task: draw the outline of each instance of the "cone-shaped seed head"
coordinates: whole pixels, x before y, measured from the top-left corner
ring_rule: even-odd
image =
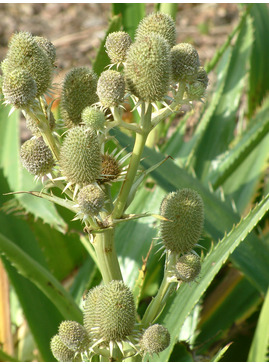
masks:
[[[20,152],[21,160],[23,165],[28,171],[30,173],[37,176],[43,176],[50,172],[54,164],[54,161],[52,153],[49,148],[45,143],[42,138],[33,138],[28,140],[22,144]]]
[[[135,305],[133,295],[129,288],[121,281],[111,281],[110,283],[91,293],[89,292],[86,302],[84,312],[84,325],[88,331],[93,327],[95,327],[94,336],[96,339],[100,339],[106,342],[115,341],[120,341],[125,340],[127,336],[131,334],[134,327],[136,314]],[[92,309],[95,303],[96,308]]]
[[[83,324],[85,328],[89,335],[93,335],[91,330],[96,327],[99,327],[99,321],[100,319],[98,309],[102,291],[104,288],[104,286],[97,286],[89,291],[86,298],[84,307],[83,316]]]
[[[99,177],[101,169],[101,154],[99,141],[95,131],[85,126],[81,127],[77,126],[71,129],[70,129],[66,137],[63,142],[60,152],[60,156],[59,163],[62,174],[69,182],[83,185],[87,185],[92,183]]]
[[[116,32],[110,33],[106,39],[106,41],[105,45],[107,53],[112,63],[121,63],[125,61],[127,52],[132,42],[131,38],[128,33],[127,33],[123,31],[120,31]]]
[[[101,188],[98,185],[92,184],[86,186],[81,189],[78,195],[78,202],[81,210],[84,214],[94,216],[98,215],[102,208],[104,204],[105,200],[105,194]]]
[[[100,316],[99,328],[100,336],[106,341],[110,341],[112,340],[117,341],[124,340],[126,336],[130,335],[134,327],[136,314],[134,299],[133,295],[129,288],[121,281],[112,281],[103,288],[102,293],[102,297],[99,303],[98,311]]]
[[[182,80],[185,81],[191,81],[195,79],[200,63],[199,56],[195,48],[191,44],[187,43],[179,43],[171,49],[172,65],[172,77],[173,81],[178,82]]]
[[[36,97],[37,89],[36,83],[29,73],[30,72],[20,68],[18,68],[4,75],[2,89],[2,91],[6,101],[10,104],[13,104],[16,108],[25,107],[29,105]]]
[[[156,324],[147,328],[143,334],[142,338],[140,340],[140,346],[142,351],[151,355],[157,353],[158,353],[164,350],[169,346],[170,342],[170,335],[168,331],[164,326],[157,324]]]
[[[199,100],[203,97],[205,96],[206,89],[208,85],[208,77],[206,72],[204,68],[202,67],[198,67],[196,78],[193,82],[189,84],[187,91],[187,97],[191,100]]]
[[[96,94],[97,79],[97,75],[90,69],[86,67],[75,67],[68,72],[65,77],[62,90],[61,97],[61,102],[60,104],[62,117],[68,127],[75,126],[82,122],[81,115],[82,111],[87,107],[98,101],[98,98]]]
[[[176,264],[176,274],[177,278],[185,282],[190,282],[194,280],[199,275],[201,268],[201,264],[200,259],[197,255],[193,254],[185,254],[179,258]]]
[[[47,39],[43,37],[39,36],[34,36],[34,40],[36,41],[40,48],[44,49],[43,50],[47,55],[52,65],[54,66],[54,63],[56,59],[56,49],[54,45]]]
[[[88,348],[90,344],[90,340],[87,333],[86,329],[81,325],[75,321],[62,321],[59,327],[59,334],[60,338],[65,345],[70,349],[76,352],[80,352],[84,351]]]
[[[104,129],[104,125],[106,120],[105,115],[101,110],[94,107],[87,106],[82,112],[81,117],[83,123],[89,126],[94,130],[102,130]]]
[[[201,82],[206,90],[207,87],[208,85],[208,77],[207,73],[203,67],[199,67],[197,73],[197,81]]]
[[[156,34],[160,35],[166,39],[170,47],[170,48],[174,46],[176,42],[176,30],[175,23],[171,16],[167,14],[161,13],[152,13],[146,17],[140,22],[136,32],[135,39],[139,41],[140,38],[146,36],[152,32]]]
[[[97,88],[97,92],[101,105],[106,108],[119,106],[123,102],[125,91],[125,83],[123,75],[119,72],[112,70],[108,70],[103,72],[102,72],[98,81]]]
[[[75,352],[67,347],[62,341],[59,335],[57,334],[51,339],[50,346],[53,356],[60,362],[72,362],[74,358]]]
[[[168,91],[171,69],[171,63],[169,46],[166,40],[162,37],[151,32],[150,35],[142,38],[133,43],[129,49],[126,62],[125,73],[126,84],[129,91],[141,100],[151,102],[162,101]]]
[[[46,53],[38,44],[30,33],[26,32],[20,32],[13,35],[10,41],[9,46],[9,50],[6,58],[7,60],[4,65],[4,72],[7,73],[12,71],[16,68],[22,68],[29,73],[36,83],[37,89],[37,97],[40,96],[47,91],[47,89],[51,86],[51,82],[53,73],[53,68],[49,59]]]
[[[114,157],[107,154],[103,154],[105,155],[102,155],[101,180],[102,183],[108,182],[113,180],[117,178],[120,173],[121,170],[118,162]]]
[[[189,189],[183,189],[176,192],[169,193],[162,201],[160,209],[160,214],[170,221],[161,221],[160,226],[160,235],[166,248],[167,249],[175,253],[186,253],[192,250],[194,246],[200,238],[203,226],[204,214],[203,202],[200,196],[196,191]]]

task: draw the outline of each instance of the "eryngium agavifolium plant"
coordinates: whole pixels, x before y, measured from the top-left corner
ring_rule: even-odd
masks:
[[[62,83],[60,106],[61,117],[56,121],[45,96],[53,89],[52,78],[55,71],[56,49],[49,40],[24,32],[15,33],[10,41],[6,58],[2,63],[2,92],[6,103],[20,109],[27,119],[27,126],[34,135],[21,146],[21,161],[24,167],[44,184],[39,196],[59,204],[72,211],[74,218],[81,221],[81,233],[86,235],[102,276],[102,283],[90,289],[83,301],[83,324],[68,320],[62,322],[57,333],[51,339],[51,351],[58,361],[88,361],[98,356],[105,361],[138,361],[159,353],[169,347],[170,337],[168,330],[157,322],[171,288],[175,289],[183,282],[199,281],[201,262],[196,251],[203,228],[204,215],[202,199],[195,190],[187,189],[172,192],[165,196],[158,211],[152,212],[158,221],[158,239],[166,258],[163,281],[157,295],[148,306],[143,315],[137,313],[137,296],[124,281],[115,248],[114,233],[116,225],[127,220],[141,218],[146,215],[126,214],[126,209],[135,197],[141,174],[139,167],[143,152],[149,133],[168,117],[179,111],[182,105],[204,97],[208,82],[207,74],[201,65],[197,51],[190,43],[176,44],[176,34],[175,23],[169,15],[159,13],[148,16],[139,23],[133,43],[128,33],[122,31],[109,34],[105,43],[106,51],[111,61],[110,67],[102,72],[99,78],[89,67],[75,67],[67,72]],[[122,150],[116,138],[111,136],[110,130],[117,128],[135,135],[135,142],[132,154]],[[132,111],[138,113],[139,121],[132,123],[124,121],[123,114],[129,106]],[[56,198],[53,192],[55,188],[61,191]]]

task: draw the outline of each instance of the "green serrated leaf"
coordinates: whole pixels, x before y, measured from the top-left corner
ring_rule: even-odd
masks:
[[[269,318],[269,290],[268,290],[261,310],[258,322],[250,349],[248,359],[249,362],[264,362],[268,361],[269,338],[269,324],[268,326]]]
[[[227,260],[229,256],[236,248],[239,244],[243,242],[251,231],[269,209],[269,194],[243,219],[210,251],[203,261],[200,277],[197,284],[189,285],[186,284],[182,285],[177,293],[167,304],[158,321],[159,323],[164,325],[169,330],[171,337],[171,344],[168,349],[159,354],[159,358],[154,356],[154,361],[168,361],[174,345],[177,339],[178,333],[185,319],[199,300],[223,265]]]
[[[31,190],[35,191],[39,191],[43,188],[41,183],[34,183],[33,176],[28,173],[21,165],[20,160],[20,155],[19,151],[20,147],[19,124],[19,112],[15,111],[9,117],[8,115],[10,108],[0,104],[0,166],[3,170],[4,175],[7,179],[11,192],[20,191],[27,191]],[[32,214],[37,218],[41,218],[45,222],[55,227],[60,231],[65,231],[67,225],[58,213],[55,207],[50,202],[36,199],[32,196],[28,195],[16,195],[20,203],[26,211]]]
[[[250,14],[253,20],[254,32],[254,38],[252,51],[250,61],[250,66],[249,89],[248,98],[249,116],[252,116],[257,106],[260,105],[263,99],[268,92],[269,88],[269,75],[267,70],[268,66],[267,61],[269,57],[269,40],[268,36],[269,30],[269,13],[267,4],[249,4],[250,8]]]
[[[233,48],[231,59],[228,70],[226,81],[224,87],[222,96],[218,105],[210,119],[210,121],[207,125],[207,129],[202,138],[196,152],[196,159],[194,167],[197,176],[202,179],[206,178],[211,166],[211,161],[215,159],[220,154],[226,151],[231,140],[232,142],[236,118],[241,97],[242,92],[245,86],[247,71],[253,38],[253,31],[250,17],[247,17],[238,35],[237,40]]]
[[[30,256],[27,254],[9,239],[4,236],[5,235],[0,234],[0,251],[11,263],[18,271],[22,275],[32,282],[50,299],[65,318],[82,322],[82,314],[70,295],[68,293],[49,271],[47,270]]]
[[[207,180],[211,183],[214,189],[220,186],[239,166],[242,162],[246,160],[249,155],[260,142],[268,135],[269,129],[269,97],[264,102],[262,107],[256,115],[254,119],[250,122],[250,126],[245,132],[242,136],[238,143],[228,152],[223,156],[223,158],[216,163],[216,168],[207,176]],[[234,178],[232,182],[238,184],[238,178]],[[235,188],[239,188],[236,185]]]

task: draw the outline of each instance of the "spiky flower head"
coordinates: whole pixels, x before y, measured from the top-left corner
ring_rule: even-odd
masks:
[[[101,110],[95,107],[89,106],[87,106],[82,112],[81,116],[82,122],[83,123],[89,126],[94,130],[99,131],[97,130],[102,130],[104,129],[104,125],[106,120],[105,115]]]
[[[37,43],[44,51],[47,55],[52,65],[53,67],[56,59],[56,49],[52,42],[50,42],[47,38],[40,36],[34,36],[34,39]]]
[[[125,70],[125,75],[128,91],[143,101],[151,102],[162,101],[168,91],[171,71],[171,62],[169,46],[167,41],[161,36],[157,34],[151,33],[150,34],[136,41],[130,46],[127,56]]]
[[[60,106],[62,117],[68,127],[72,127],[77,125],[82,122],[81,115],[82,111],[87,107],[98,101],[98,98],[96,94],[97,79],[98,79],[97,75],[89,68],[85,67],[74,67],[67,73],[64,79],[61,96],[61,101]]]
[[[28,140],[22,144],[20,152],[21,160],[23,165],[28,171],[30,173],[37,176],[43,176],[51,172],[54,162],[53,156],[51,151],[42,138],[38,138],[34,137],[34,138]]]
[[[146,17],[140,22],[136,31],[135,40],[137,41],[152,32],[153,33],[160,35],[166,39],[170,47],[170,48],[174,46],[176,42],[176,30],[175,23],[171,16],[167,14],[158,12],[159,13],[154,13],[150,14]]]
[[[200,238],[203,226],[204,216],[204,211],[203,202],[199,194],[195,191],[191,189],[183,189],[176,192],[169,193],[162,201],[160,209],[160,214],[168,220],[162,220],[160,224],[160,235],[167,250],[176,253],[186,253],[191,251]]]
[[[75,352],[67,347],[62,341],[59,335],[57,334],[51,338],[50,346],[53,356],[60,362],[71,362],[74,360]]]
[[[100,179],[102,183],[109,182],[115,180],[119,175],[121,171],[121,169],[117,160],[117,159],[112,156],[108,154],[104,154],[103,156],[102,154],[102,160],[101,175],[101,179]]]
[[[62,321],[59,327],[58,333],[59,333],[60,338],[64,344],[65,345],[70,349],[73,351],[78,352],[82,352],[84,351],[88,348],[90,344],[90,340],[87,333],[86,329],[76,321]]]
[[[46,92],[51,85],[52,78],[53,72],[53,68],[51,62],[48,57],[46,52],[41,48],[30,33],[26,32],[20,32],[14,34],[11,39],[9,43],[9,48],[3,70],[5,75],[17,68],[21,68],[29,73],[36,83],[37,91],[37,97],[41,96],[42,94]]]
[[[99,326],[98,325],[99,319],[100,319],[98,309],[99,302],[101,299],[101,295],[102,291],[104,288],[104,286],[99,286],[92,288],[88,293],[86,297],[84,306],[83,315],[83,324],[86,330],[91,337],[93,336],[93,332],[92,329]]]
[[[177,82],[182,81],[191,81],[195,79],[197,74],[198,68],[200,66],[200,62],[198,53],[192,45],[188,43],[180,43],[176,45],[171,49],[172,67],[172,77],[173,81]]]
[[[197,81],[198,81],[202,83],[205,89],[207,88],[209,80],[208,77],[207,73],[203,67],[198,67],[197,74],[197,79],[196,77]]]
[[[201,266],[200,257],[194,254],[190,253],[182,256],[178,259],[175,267],[176,275],[177,279],[178,279],[185,282],[189,282],[194,281],[197,276],[199,275],[201,268]]]
[[[170,342],[170,335],[167,329],[163,326],[158,324],[154,324],[146,329],[142,336],[140,340],[140,347],[143,353],[148,353],[151,355],[156,353],[156,354],[164,350],[169,346]]]
[[[105,200],[105,194],[103,190],[96,184],[91,184],[86,186],[81,189],[78,195],[78,201],[80,209],[82,213],[87,215],[94,216],[98,215],[102,208],[104,204]]]
[[[96,340],[101,340],[105,342],[118,341],[124,341],[128,335],[132,333],[134,327],[136,314],[134,299],[133,295],[129,288],[121,281],[112,281],[97,291],[94,291],[95,295],[88,295],[86,302],[84,314],[84,326],[94,332],[94,336]],[[87,302],[87,300],[93,300],[96,304],[96,310],[94,311],[94,315],[89,314],[89,308],[93,306],[94,302]],[[93,322],[94,327],[90,327]]]
[[[124,76],[119,72],[112,70],[108,70],[103,72],[102,72],[99,78],[97,86],[97,92],[101,105],[105,108],[109,108],[119,106],[123,102],[125,91],[125,85]]]
[[[87,185],[92,183],[97,179],[100,174],[101,166],[101,155],[100,146],[96,132],[86,126],[76,126],[69,130],[67,135],[64,140],[60,150],[59,166],[63,176],[65,176],[68,182],[75,183],[81,185]]]
[[[112,63],[119,64],[119,63],[123,63],[125,61],[127,52],[132,42],[131,38],[128,33],[127,33],[123,31],[119,31],[117,32],[113,32],[111,33],[107,36],[105,45],[107,53]]]
[[[23,108],[28,106],[35,99],[37,92],[37,88],[35,80],[31,76],[28,71],[20,68],[17,68],[12,71],[4,75],[3,80],[2,91],[5,98],[6,103],[12,104],[17,108]]]

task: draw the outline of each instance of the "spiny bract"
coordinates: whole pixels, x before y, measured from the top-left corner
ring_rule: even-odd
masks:
[[[45,143],[42,138],[33,137],[33,138],[28,140],[22,144],[20,152],[21,160],[23,165],[28,171],[30,173],[37,176],[43,176],[51,172],[54,162],[53,156],[51,151]]]
[[[97,88],[97,92],[101,105],[105,108],[115,107],[120,105],[123,101],[125,92],[125,85],[124,76],[119,72],[112,70],[108,70],[103,72],[102,72],[98,81]]]
[[[132,44],[128,51],[125,70],[125,77],[128,91],[143,101],[151,102],[162,101],[167,93],[168,92],[171,70],[171,63],[169,46],[167,41],[162,36],[152,33],[148,35],[140,38]]]
[[[82,111],[87,107],[98,101],[98,98],[96,94],[97,80],[97,75],[90,69],[86,67],[74,67],[67,73],[64,80],[63,85],[61,96],[61,101],[60,105],[62,117],[64,120],[66,125],[69,127],[75,126],[82,122],[81,115]]]
[[[111,33],[107,36],[105,45],[107,53],[112,63],[119,64],[117,63],[122,63],[125,61],[127,52],[132,42],[131,38],[128,33],[127,33],[123,31],[119,31],[117,32],[113,32]]]
[[[13,105],[17,108],[23,108],[28,106],[32,103],[36,96],[37,90],[36,82],[31,76],[28,71],[24,70],[25,69],[18,68],[4,75],[3,80],[2,91],[6,102]]]
[[[20,68],[25,70],[29,73],[36,83],[37,89],[37,97],[40,96],[47,91],[51,84],[53,72],[53,68],[51,62],[43,48],[39,46],[34,37],[30,33],[26,32],[20,32],[14,34],[11,39],[9,43],[9,48],[3,70],[4,74],[12,71],[16,68]]]
[[[70,349],[76,352],[82,352],[86,350],[89,346],[90,344],[90,340],[87,333],[86,329],[76,321],[62,321],[59,327],[58,333],[63,343]]]
[[[170,47],[170,48],[174,46],[176,42],[176,30],[175,23],[171,16],[167,14],[161,13],[151,13],[140,22],[136,31],[135,39],[136,41],[152,32],[153,33],[160,35],[166,39]]]
[[[57,334],[51,338],[50,346],[53,356],[60,362],[72,362],[74,358],[75,354],[75,352],[67,347],[62,341],[59,335]]]
[[[182,256],[178,259],[175,267],[177,279],[181,280],[185,282],[190,282],[194,280],[199,274],[201,269],[201,264],[200,259],[201,258],[194,254],[189,253],[191,254],[186,254]]]
[[[134,299],[133,295],[129,288],[121,281],[112,281],[104,286],[102,286],[100,290],[96,291],[97,295],[88,295],[87,300],[95,299],[96,305],[95,316],[90,315],[88,319],[89,311],[89,307],[94,305],[91,301],[89,304],[86,300],[84,315],[84,325],[94,333],[94,338],[97,340],[101,340],[105,342],[116,341],[124,341],[128,335],[132,333],[134,327],[136,314]],[[94,327],[91,328],[89,323],[94,324]]]
[[[182,81],[192,81],[196,79],[196,76],[200,62],[198,53],[192,45],[188,43],[180,43],[176,45],[171,49],[172,67],[172,77],[173,81],[177,82]]]
[[[95,131],[88,127],[84,126],[76,126],[69,130],[67,135],[64,140],[60,150],[60,154],[59,163],[61,172],[66,178],[68,182],[84,185],[91,184],[99,177],[101,169],[101,154],[99,141]]]
[[[166,248],[172,252],[177,253],[186,253],[192,250],[199,239],[202,231],[204,218],[204,213],[203,202],[199,194],[195,191],[191,189],[183,189],[176,192],[169,193],[162,201],[159,213],[167,219],[160,222],[160,235]]]
[[[170,335],[167,329],[163,326],[158,324],[154,324],[146,329],[142,336],[140,340],[140,347],[143,353],[148,353],[151,355],[157,353],[158,353],[164,350],[169,346],[170,342]]]
[[[102,208],[104,204],[105,200],[105,194],[103,190],[96,184],[91,184],[86,186],[81,189],[78,195],[78,201],[81,212],[87,215],[94,216],[98,215]]]

